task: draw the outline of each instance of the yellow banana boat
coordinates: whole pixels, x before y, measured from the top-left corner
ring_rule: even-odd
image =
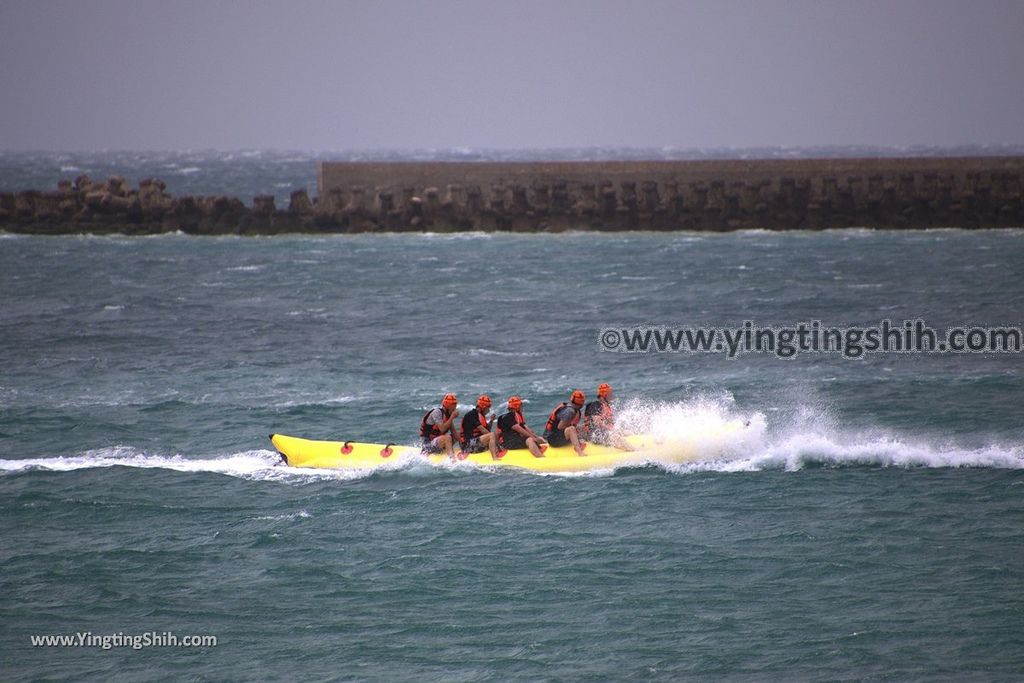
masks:
[[[712,426],[688,438],[667,440],[648,435],[632,435],[624,438],[634,450],[630,451],[589,442],[580,457],[571,446],[546,448],[542,457],[535,457],[526,448],[500,452],[497,460],[487,451],[480,453],[464,453],[457,451],[454,462],[464,462],[483,467],[519,469],[547,473],[570,473],[654,464],[674,464],[691,462],[721,455],[727,438],[741,433],[749,425],[740,419]],[[377,468],[390,463],[425,460],[436,466],[454,461],[444,454],[424,455],[420,448],[393,444],[374,444],[349,441],[319,441],[271,433],[270,439],[283,460],[291,467],[365,470]]]

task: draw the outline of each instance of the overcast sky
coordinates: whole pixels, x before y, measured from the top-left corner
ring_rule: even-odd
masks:
[[[764,146],[1022,144],[1024,133],[1024,0],[957,2],[937,0],[730,2],[595,1],[421,2],[231,2],[212,0],[0,0],[0,149],[81,150],[112,149],[382,149],[480,147],[513,149],[606,146],[699,148]]]

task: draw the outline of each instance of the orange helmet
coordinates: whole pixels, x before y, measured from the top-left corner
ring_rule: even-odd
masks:
[[[522,401],[520,397],[513,395],[508,400],[508,406],[510,410],[514,410],[516,411],[521,410],[522,406]]]
[[[613,391],[609,384],[603,383],[598,386],[597,390],[597,394],[599,398],[605,398]]]
[[[585,402],[585,396],[583,392],[579,390],[574,390],[571,396],[571,402],[578,406],[582,406]]]
[[[491,405],[491,399],[486,395],[481,395],[478,399],[476,404],[478,408],[489,408]]]
[[[454,408],[457,404],[457,399],[455,395],[451,393],[449,393],[444,396],[442,403],[442,406],[446,408]]]

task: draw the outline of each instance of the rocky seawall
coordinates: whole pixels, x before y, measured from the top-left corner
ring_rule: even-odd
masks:
[[[305,189],[293,192],[288,210],[279,210],[272,195],[255,196],[251,206],[236,197],[220,196],[172,196],[166,192],[166,184],[159,179],[144,179],[133,189],[124,177],[112,177],[103,182],[95,182],[87,176],[79,176],[75,181],[61,180],[56,191],[27,191],[16,193],[0,193],[0,230],[19,233],[44,234],[72,234],[76,233],[144,235],[179,231],[192,234],[214,235],[233,234],[273,234],[287,232],[316,231],[312,202]]]
[[[478,230],[534,231],[593,230],[652,230],[819,229],[853,227],[892,229],[947,227],[980,228],[1024,227],[1024,157],[968,157],[960,158],[744,160],[624,162],[321,162],[318,169],[318,198],[311,199],[305,189],[292,192],[288,207],[277,207],[271,195],[256,196],[250,206],[238,198],[223,196],[170,196],[161,180],[147,179],[134,188],[121,176],[97,183],[86,176],[61,181],[55,191],[0,192],[0,230],[38,234],[91,233],[149,234],[179,231],[194,234],[270,234],[292,232],[453,231]]]

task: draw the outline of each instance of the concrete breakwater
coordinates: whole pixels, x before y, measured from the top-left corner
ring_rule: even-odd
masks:
[[[50,234],[83,232],[141,234],[180,231],[195,234],[268,234],[288,232],[325,232],[505,230],[514,231],[611,230],[648,230],[821,229],[842,227],[903,228],[956,227],[979,228],[1024,226],[1024,157],[973,157],[963,158],[739,160],[623,162],[321,162],[318,169],[318,197],[311,199],[305,189],[292,192],[288,207],[277,207],[271,195],[256,196],[250,206],[238,198],[223,196],[170,196],[161,180],[145,179],[135,189],[121,176],[97,183],[86,176],[60,181],[56,191],[0,192],[0,231]]]
[[[1022,192],[1024,157],[972,157],[962,158],[742,160],[497,163],[476,162],[320,163],[318,176],[319,212],[324,223],[361,229],[432,229],[439,226],[468,230],[558,231],[567,229],[646,230],[822,229],[836,227],[913,228],[1024,226]]]

